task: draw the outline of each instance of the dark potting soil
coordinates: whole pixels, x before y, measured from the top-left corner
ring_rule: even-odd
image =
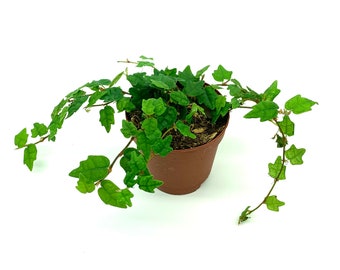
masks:
[[[210,141],[216,137],[224,128],[226,124],[227,116],[221,118],[214,124],[212,124],[207,117],[201,114],[198,114],[193,117],[192,123],[190,125],[191,132],[197,135],[195,139],[189,138],[191,137],[183,136],[178,130],[172,129],[167,133],[173,136],[171,145],[174,150],[185,149],[196,147],[204,144]],[[130,118],[132,122],[138,128],[140,128],[141,112],[136,111],[129,114]]]

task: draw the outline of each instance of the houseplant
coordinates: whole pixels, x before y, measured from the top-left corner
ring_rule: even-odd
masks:
[[[127,68],[112,79],[101,79],[87,83],[66,95],[55,107],[51,114],[51,122],[47,125],[36,122],[30,132],[25,128],[15,135],[14,142],[18,149],[24,149],[24,163],[31,171],[37,156],[37,144],[47,141],[54,141],[65,120],[82,108],[93,111],[98,107],[100,123],[108,133],[115,122],[115,113],[125,113],[126,118],[122,121],[121,132],[129,141],[112,161],[105,156],[89,155],[86,160],[81,161],[78,167],[72,170],[69,175],[77,179],[77,189],[83,193],[90,193],[97,189],[99,196],[104,203],[118,207],[126,208],[132,205],[131,199],[134,194],[130,191],[135,185],[147,192],[152,192],[163,184],[162,179],[156,179],[148,166],[155,157],[167,157],[177,149],[193,149],[214,140],[219,134],[224,132],[229,119],[229,112],[238,108],[248,109],[245,118],[258,118],[260,122],[269,121],[276,127],[275,142],[281,153],[275,160],[268,164],[268,174],[274,181],[268,192],[256,207],[245,207],[239,218],[239,223],[246,221],[261,205],[266,205],[269,210],[278,211],[280,206],[285,205],[272,192],[277,183],[285,177],[287,163],[294,165],[303,163],[304,148],[298,148],[293,144],[288,148],[288,137],[294,136],[294,124],[291,119],[291,113],[298,114],[309,111],[316,102],[298,95],[290,98],[281,109],[274,101],[280,91],[275,80],[263,93],[258,93],[248,87],[244,87],[240,82],[232,77],[232,73],[220,65],[211,73],[213,83],[205,81],[205,75],[209,65],[194,73],[188,65],[182,72],[174,68],[156,69],[152,58],[141,56],[138,62],[120,61],[129,65],[136,65],[137,72],[130,74]],[[123,182],[126,187],[122,188],[107,178],[118,161],[126,173]],[[126,91],[117,84],[124,76],[130,85]]]

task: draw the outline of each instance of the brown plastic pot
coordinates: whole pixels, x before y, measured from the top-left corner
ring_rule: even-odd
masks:
[[[219,135],[209,142],[200,146],[188,149],[178,150],[174,150],[164,157],[157,155],[150,160],[148,164],[148,168],[155,178],[163,181],[163,185],[157,188],[166,193],[179,195],[191,193],[198,189],[201,185],[208,177],[211,171],[218,146],[222,139],[229,122],[229,113],[226,117],[226,123],[224,128]]]

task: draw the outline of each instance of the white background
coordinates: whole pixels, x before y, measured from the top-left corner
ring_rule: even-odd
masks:
[[[325,0],[319,1],[225,1],[149,1],[86,1],[14,1],[1,1],[0,8],[0,79],[1,83],[0,128],[0,269],[196,269],[310,269],[339,269],[339,195],[338,152],[339,148],[337,107],[339,95],[339,9],[336,1]],[[95,193],[88,195],[80,194],[75,188],[75,182],[67,173],[90,153],[114,157],[126,142],[119,132],[119,116],[113,133],[107,134],[98,121],[99,114],[94,110],[88,114],[82,111],[66,122],[55,143],[40,144],[35,170],[31,173],[22,163],[22,151],[14,151],[14,135],[25,126],[30,130],[34,122],[48,122],[51,110],[65,94],[94,79],[112,78],[125,67],[116,61],[128,58],[135,61],[141,54],[155,58],[158,67],[184,67],[190,63],[194,71],[210,63],[212,71],[219,63],[234,71],[234,77],[259,92],[263,91],[277,78],[282,93],[277,101],[281,103],[298,93],[320,103],[310,112],[294,117],[296,136],[289,142],[307,149],[302,166],[288,166],[287,180],[280,182],[273,193],[286,203],[277,214],[261,207],[248,222],[238,227],[236,218],[247,205],[255,206],[264,196],[271,184],[271,180],[267,175],[267,164],[274,161],[278,153],[272,138],[276,131],[270,124],[242,118],[245,111],[233,111],[228,129],[218,151],[211,176],[197,192],[183,196],[168,195],[158,191],[150,195],[136,189],[132,209],[117,209],[104,205]],[[118,167],[111,177],[119,184],[122,174]]]

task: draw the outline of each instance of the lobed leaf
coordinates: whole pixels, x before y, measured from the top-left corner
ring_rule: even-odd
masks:
[[[273,195],[266,198],[265,203],[268,209],[274,211],[279,211],[279,207],[283,206],[284,205],[286,204],[284,202],[277,199],[277,196]]]
[[[295,125],[294,122],[292,122],[288,115],[286,115],[282,118],[284,119],[280,122],[278,122],[279,127],[281,128],[282,132],[288,136],[293,136],[294,134]]]
[[[36,160],[37,154],[37,149],[35,144],[28,144],[25,149],[24,152],[24,164],[28,167],[30,171],[32,171],[34,162]]]
[[[90,193],[94,191],[95,189],[95,185],[93,180],[87,178],[84,174],[80,173],[79,175],[79,179],[76,186],[77,190],[81,192],[82,193]]]
[[[165,156],[169,154],[173,149],[171,146],[172,138],[172,136],[170,135],[164,138],[165,139],[160,139],[155,142],[152,146],[152,148],[155,154],[159,154],[161,156]]]
[[[102,181],[101,182],[101,186],[98,190],[98,194],[102,201],[106,204],[111,205],[117,207],[124,208],[131,207],[132,205],[131,199],[133,195],[128,188],[120,190],[112,181],[108,180],[104,180]]]
[[[303,164],[303,161],[302,157],[306,151],[306,149],[302,148],[298,149],[293,143],[290,148],[286,151],[286,156],[289,160],[292,165],[298,165]]]
[[[158,116],[158,115],[162,115],[166,110],[166,107],[164,102],[162,98],[154,99],[156,98],[150,98],[142,101],[142,111],[147,115],[152,115],[154,114]]]
[[[131,122],[124,119],[122,121],[122,128],[120,130],[122,134],[123,134],[125,138],[135,137],[137,134],[137,129],[135,125]]]
[[[102,180],[103,179],[108,175],[109,171],[110,161],[107,157],[103,156],[90,155],[86,160],[81,161],[79,167],[73,170],[69,173],[69,176],[77,178],[79,178],[80,174],[81,174],[89,180],[94,181]]]
[[[276,79],[266,90],[263,94],[263,95],[262,99],[264,100],[273,101],[275,98],[280,92],[280,91],[277,87],[278,83]]]
[[[149,143],[153,144],[156,140],[160,139],[162,135],[162,133],[158,128],[158,123],[156,119],[154,118],[146,118],[142,123],[142,129],[144,130],[146,137],[150,140]]]
[[[176,127],[182,135],[189,137],[193,139],[197,138],[195,134],[191,132],[190,127],[184,123],[182,122],[184,121],[178,120],[176,123]]]
[[[73,101],[69,107],[68,108],[68,113],[67,118],[71,117],[74,113],[78,111],[81,106],[87,101],[88,97],[87,95],[82,95],[84,96],[75,97]]]
[[[170,93],[170,97],[171,101],[182,106],[188,106],[190,102],[188,98],[183,92],[179,91],[174,91]]]
[[[156,188],[162,185],[163,183],[162,181],[154,179],[155,178],[151,175],[139,175],[137,178],[137,182],[140,189],[145,191],[153,193],[155,188]]]
[[[282,180],[286,179],[285,173],[286,171],[286,167],[283,163],[281,156],[278,156],[274,163],[270,163],[268,164],[269,174],[272,178],[280,180]]]
[[[278,113],[279,106],[275,103],[271,101],[262,101],[257,104],[253,106],[252,110],[245,115],[244,117],[247,118],[260,118],[261,123],[262,122],[265,121],[270,120],[277,117]]]
[[[310,111],[312,106],[318,103],[309,99],[305,98],[300,95],[297,95],[292,98],[288,100],[285,104],[285,109],[288,110],[289,110],[296,114],[300,114],[305,112]]]
[[[204,73],[206,71],[209,69],[210,65],[208,65],[198,71],[196,73],[195,77],[197,78],[201,77]]]
[[[103,125],[108,133],[109,133],[111,129],[111,126],[114,125],[115,121],[114,116],[114,109],[110,106],[106,105],[103,109],[101,109],[99,113],[100,113],[100,117],[99,122],[100,120],[102,127]]]
[[[210,109],[213,110],[215,109],[216,105],[215,106],[216,99],[218,95],[215,90],[211,87],[206,87],[202,94],[198,96],[197,97],[198,102],[201,104],[203,104]]]
[[[27,142],[28,138],[29,134],[28,136],[27,129],[25,128],[23,129],[22,129],[19,133],[15,135],[14,142],[15,145],[19,148],[21,148],[25,146]]]
[[[212,73],[213,78],[217,81],[219,82],[223,82],[225,80],[230,80],[232,75],[232,71],[229,71],[225,69],[222,65],[219,65],[217,69]]]
[[[36,138],[38,136],[42,136],[46,134],[47,134],[48,130],[47,126],[45,124],[41,123],[34,123],[33,126],[34,126],[32,130],[31,128],[31,132],[32,138]]]
[[[187,81],[187,82],[184,88],[183,87],[183,92],[187,95],[193,97],[200,96],[198,95],[204,94],[204,90],[203,85],[204,87],[204,82],[202,81],[196,81],[198,82],[191,81]]]

